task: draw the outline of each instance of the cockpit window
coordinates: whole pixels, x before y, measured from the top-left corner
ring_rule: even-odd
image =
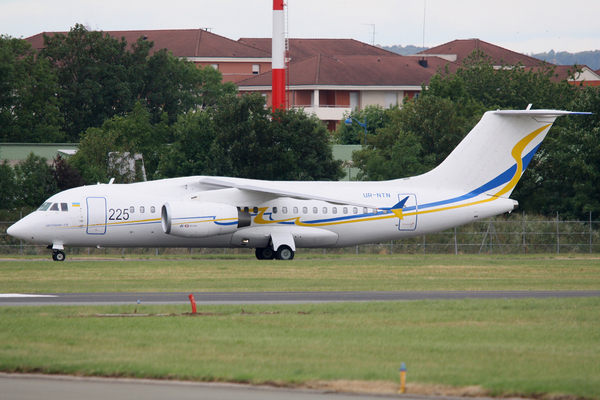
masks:
[[[57,203],[53,203],[49,210],[52,211],[59,211],[59,204]]]
[[[61,211],[65,212],[68,211],[68,204],[66,203],[61,203]]]
[[[38,211],[46,211],[50,207],[52,203],[50,202],[44,202],[38,209]]]

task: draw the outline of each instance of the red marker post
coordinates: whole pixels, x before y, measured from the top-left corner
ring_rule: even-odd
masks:
[[[191,303],[192,309],[192,314],[196,314],[197,312],[196,307],[196,303],[193,294],[191,294],[187,297],[189,297]]]

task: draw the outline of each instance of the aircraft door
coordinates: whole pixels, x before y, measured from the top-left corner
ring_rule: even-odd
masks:
[[[106,205],[106,199],[103,197],[86,197],[87,213],[87,234],[94,235],[102,235],[106,233],[107,212]]]
[[[400,220],[398,227],[400,231],[412,231],[416,230],[417,226],[417,220],[418,206],[416,196],[415,194],[399,194],[398,197],[399,201],[407,197],[408,198],[403,208],[403,219]]]

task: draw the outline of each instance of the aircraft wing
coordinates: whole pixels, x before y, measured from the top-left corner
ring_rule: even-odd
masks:
[[[224,188],[236,188],[244,191],[257,192],[298,199],[307,200],[314,200],[325,201],[333,204],[342,205],[349,205],[361,207],[374,207],[374,205],[362,202],[358,202],[340,197],[324,196],[321,190],[312,190],[304,186],[304,190],[293,190],[290,186],[294,186],[294,182],[277,182],[243,179],[231,179],[207,177],[199,179],[201,184]],[[306,182],[301,183],[306,184]]]

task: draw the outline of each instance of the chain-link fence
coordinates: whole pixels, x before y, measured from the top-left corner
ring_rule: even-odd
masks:
[[[600,253],[600,221],[593,221],[591,212],[589,221],[578,221],[562,220],[557,212],[555,218],[542,217],[538,215],[530,216],[523,213],[515,213],[493,218],[433,234],[384,243],[362,245],[337,249],[299,249],[298,254],[432,254],[491,254],[566,253]],[[250,253],[249,249],[166,248],[100,248],[90,247],[84,248],[68,247],[65,252],[71,255],[112,255],[116,256],[135,255],[193,255],[197,254],[232,255]],[[14,221],[0,221],[0,254],[13,255],[47,255],[48,251],[45,246],[31,245],[6,235],[6,230]]]

